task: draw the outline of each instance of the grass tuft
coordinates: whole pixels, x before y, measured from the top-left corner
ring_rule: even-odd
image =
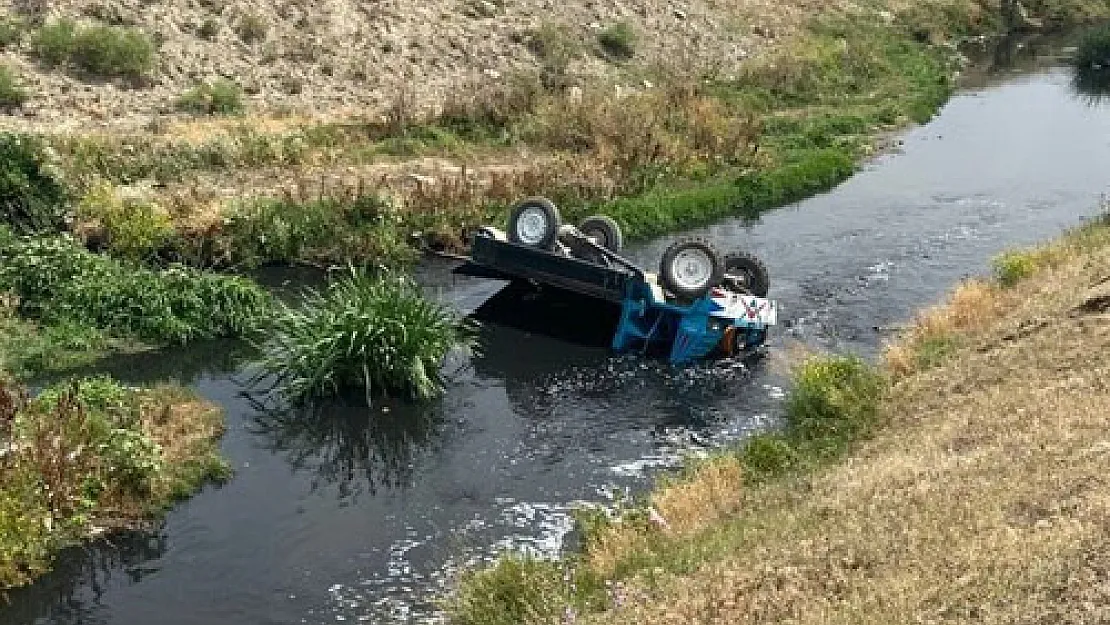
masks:
[[[200,83],[187,91],[176,101],[175,105],[178,110],[190,113],[204,115],[242,115],[245,111],[242,88],[237,84],[229,80],[222,79],[211,82]]]
[[[321,291],[309,289],[297,305],[281,304],[266,330],[266,339],[259,346],[263,355],[259,365],[264,374],[272,377],[274,386],[292,401],[303,402],[352,390],[361,391],[369,404],[375,395],[399,393],[416,400],[432,398],[443,390],[444,379],[441,370],[444,358],[453,349],[471,347],[471,334],[447,307],[426,299],[412,279],[392,272],[376,273],[349,265],[345,272]]]
[[[156,49],[152,39],[145,33],[135,28],[112,26],[79,27],[72,19],[61,19],[41,27],[34,35],[32,46],[35,53],[46,65],[57,66],[67,63],[91,75],[99,77],[122,77],[134,82],[144,79],[153,72],[156,59]]]
[[[996,257],[993,261],[995,276],[1001,286],[1009,288],[1029,277],[1036,271],[1038,265],[1035,253],[1018,251],[1008,251]]]
[[[29,100],[30,94],[10,68],[4,65],[0,65],[0,108],[6,108],[8,109],[20,107]]]

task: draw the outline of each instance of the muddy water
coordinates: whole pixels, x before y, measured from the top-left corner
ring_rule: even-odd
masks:
[[[120,537],[66,554],[56,572],[32,588],[15,593],[0,611],[0,623],[100,623],[117,625],[247,623],[413,622],[435,618],[434,598],[459,566],[473,564],[504,548],[554,554],[570,540],[568,510],[579,501],[604,502],[627,489],[642,489],[657,468],[773,424],[783,396],[778,354],[790,341],[874,355],[884,335],[877,329],[899,323],[966,275],[986,272],[989,258],[1005,247],[1047,239],[1095,212],[1100,194],[1110,189],[1110,111],[1071,94],[1069,74],[1042,62],[1019,74],[980,71],[981,86],[957,95],[934,122],[903,135],[901,145],[834,191],[749,222],[729,221],[695,232],[726,248],[746,248],[767,259],[786,318],[768,359],[749,365],[721,364],[678,371],[658,363],[613,357],[590,335],[608,312],[564,303],[553,309],[514,293],[512,320],[546,313],[561,325],[558,339],[505,324],[506,316],[488,308],[480,356],[452,362],[453,384],[444,400],[424,407],[381,404],[375,410],[334,404],[309,415],[277,409],[243,393],[242,353],[230,345],[213,345],[187,353],[114,362],[113,372],[132,381],[178,378],[226,407],[230,427],[223,446],[236,467],[235,479],[178,507],[157,532]],[[424,269],[424,280],[444,298],[470,310],[492,293],[490,283],[452,280],[443,265]],[[633,249],[631,255],[652,266],[668,241],[659,241]]]

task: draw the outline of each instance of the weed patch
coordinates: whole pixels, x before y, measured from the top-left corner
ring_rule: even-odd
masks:
[[[234,82],[227,80],[219,80],[199,84],[186,92],[176,101],[177,110],[196,114],[211,115],[239,115],[245,112],[242,89]]]
[[[0,291],[7,291],[18,297],[20,314],[48,325],[70,324],[101,329],[115,336],[162,344],[182,344],[200,339],[243,336],[253,328],[270,308],[270,298],[261,288],[246,279],[207,273],[183,267],[158,271],[91,253],[68,237],[9,239],[0,246]]]
[[[26,24],[23,20],[18,18],[5,17],[0,19],[0,50],[5,50],[18,47],[22,42],[28,29]]]
[[[401,213],[389,201],[371,193],[356,191],[351,195],[305,201],[286,199],[260,199],[239,204],[229,211],[218,233],[204,235],[202,240],[182,242],[185,257],[204,257],[205,261],[229,266],[250,267],[273,263],[305,262],[339,264],[371,259],[384,265],[400,265],[415,260],[416,253],[405,236]]]
[[[30,94],[12,70],[8,66],[0,65],[0,109],[10,109],[20,107],[30,98]]]
[[[634,57],[638,38],[637,34],[630,24],[622,22],[604,29],[598,36],[598,43],[603,51],[610,59],[619,60],[626,60]]]
[[[86,232],[84,237],[91,247],[105,249],[115,256],[135,261],[153,260],[159,251],[169,243],[174,232],[172,222],[168,214],[153,203],[129,198],[122,198],[110,184],[102,183],[89,191],[78,204],[76,215],[83,225],[78,228]]]
[[[1009,251],[997,256],[993,261],[995,276],[1000,285],[1009,288],[1032,275],[1038,267],[1037,259],[1032,252]]]
[[[0,384],[0,480],[0,588],[19,586],[48,570],[54,553],[100,530],[120,528],[151,517],[180,497],[191,493],[208,481],[227,476],[227,468],[217,453],[216,440],[222,432],[221,413],[180,388],[164,387],[148,390],[127,389],[107,378],[81,379],[48,388],[32,400],[16,382],[4,377]]]
[[[100,77],[122,77],[134,83],[146,78],[153,72],[156,58],[156,48],[151,38],[138,29],[114,26],[102,26],[80,27],[73,20],[63,19],[41,27],[35,35],[32,48],[37,55],[46,65],[57,66],[66,63],[90,75]]]
[[[69,195],[57,172],[56,166],[42,141],[36,138],[3,132],[0,136],[0,215],[2,222],[17,233],[56,232],[64,226],[64,217]]]
[[[425,298],[416,284],[403,275],[390,273],[377,274],[348,265],[347,270],[323,290],[308,290],[297,305],[280,304],[267,329],[267,339],[260,346],[263,356],[259,368],[272,377],[274,386],[293,401],[304,401],[337,394],[345,390],[361,391],[369,404],[375,394],[399,393],[414,399],[427,399],[441,392],[444,381],[441,374],[442,361],[451,349],[470,347],[470,334],[449,309]]]

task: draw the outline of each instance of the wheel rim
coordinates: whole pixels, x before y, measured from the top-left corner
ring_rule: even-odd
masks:
[[[673,277],[677,285],[685,290],[695,290],[706,287],[712,278],[713,268],[713,261],[708,252],[697,248],[680,251],[676,256],[673,262]]]
[[[539,208],[527,208],[522,211],[517,221],[516,228],[516,233],[519,240],[523,243],[529,245],[536,245],[543,241],[546,234],[548,222],[545,212]]]

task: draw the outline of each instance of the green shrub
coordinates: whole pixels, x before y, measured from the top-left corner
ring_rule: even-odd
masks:
[[[120,337],[132,337],[159,344],[182,344],[199,339],[242,336],[254,328],[269,309],[271,299],[260,287],[246,279],[203,272],[184,267],[158,271],[91,253],[67,236],[8,240],[0,249],[0,291],[8,291],[19,296],[20,313],[49,325],[69,323],[101,329]]]
[[[531,622],[536,615],[547,614],[558,614],[567,603],[567,597],[562,568],[556,563],[511,556],[506,556],[499,559],[496,566],[470,575],[459,585],[463,590],[456,599],[452,611],[456,621],[462,625],[512,625]]]
[[[742,448],[741,455],[746,476],[756,480],[766,477],[781,475],[797,467],[799,463],[798,452],[782,434],[760,434],[753,437],[746,442]]]
[[[209,83],[205,82],[195,86],[182,95],[176,102],[177,109],[186,112],[207,115],[237,115],[245,112],[242,87],[231,81],[222,79]]]
[[[378,274],[349,265],[344,274],[321,291],[309,289],[297,306],[281,304],[266,330],[267,340],[259,346],[262,352],[261,370],[273,377],[275,386],[292,401],[304,401],[349,390],[362,390],[369,404],[375,394],[400,393],[414,399],[429,399],[442,391],[443,383],[440,369],[444,358],[450,350],[471,345],[470,334],[449,309],[425,298],[416,284],[406,277],[389,272]]]
[[[1071,60],[1074,67],[1078,70],[1082,71],[1099,70],[1103,69],[1110,70],[1110,23],[1086,30],[1080,37],[1077,43],[1076,48]]]
[[[604,29],[597,37],[602,50],[608,57],[618,60],[627,60],[634,56],[638,37],[631,25],[625,22],[621,22]]]
[[[993,259],[994,275],[1001,286],[1008,288],[1013,286],[1032,275],[1037,270],[1037,261],[1033,253],[1020,251],[1007,251]]]
[[[169,241],[175,232],[169,215],[153,203],[121,198],[110,184],[104,183],[93,187],[81,200],[77,208],[77,218],[98,224],[102,231],[105,246],[113,255],[134,260],[149,260]]]
[[[0,65],[0,108],[11,108],[18,107],[25,103],[29,98],[29,94],[9,67]]]
[[[876,422],[884,386],[883,381],[877,372],[861,360],[853,357],[811,358],[795,371],[793,388],[789,394],[786,405],[787,421],[786,439],[809,455],[820,457],[840,450],[846,445],[866,434]]]
[[[68,63],[84,71],[97,76],[108,77],[118,76],[137,81],[153,72],[156,52],[152,39],[137,28],[109,26],[78,27],[73,20],[63,19],[44,26],[38,30],[33,41],[34,52],[45,63],[52,66]]]
[[[73,53],[77,31],[77,23],[70,19],[61,19],[52,23],[45,25],[38,30],[33,39],[32,44],[33,50],[40,60],[48,65],[55,66],[65,63]]]
[[[205,39],[211,40],[215,38],[219,32],[220,28],[219,22],[212,18],[206,18],[197,31],[198,36]]]
[[[188,493],[226,471],[216,452],[215,439],[219,429],[218,413],[208,408],[195,409],[196,398],[177,387],[164,386],[153,389],[130,389],[106,377],[72,380],[48,387],[32,400],[24,388],[0,374],[0,482],[0,590],[25,584],[47,570],[56,551],[87,537],[93,528],[121,528],[147,518],[170,503],[175,495]],[[173,448],[164,451],[158,440]]]
[[[0,50],[5,50],[11,48],[17,47],[22,41],[27,28],[26,24],[23,20],[16,18],[0,18]]]
[[[92,74],[100,76],[119,76],[134,80],[138,80],[150,74],[154,68],[156,50],[152,38],[136,28],[106,26],[95,26],[79,30],[73,40],[70,61],[76,66]]]
[[[64,224],[65,207],[68,201],[68,193],[60,181],[45,145],[38,138],[10,133],[0,133],[0,224],[5,224],[18,234],[52,232],[61,229]]]

